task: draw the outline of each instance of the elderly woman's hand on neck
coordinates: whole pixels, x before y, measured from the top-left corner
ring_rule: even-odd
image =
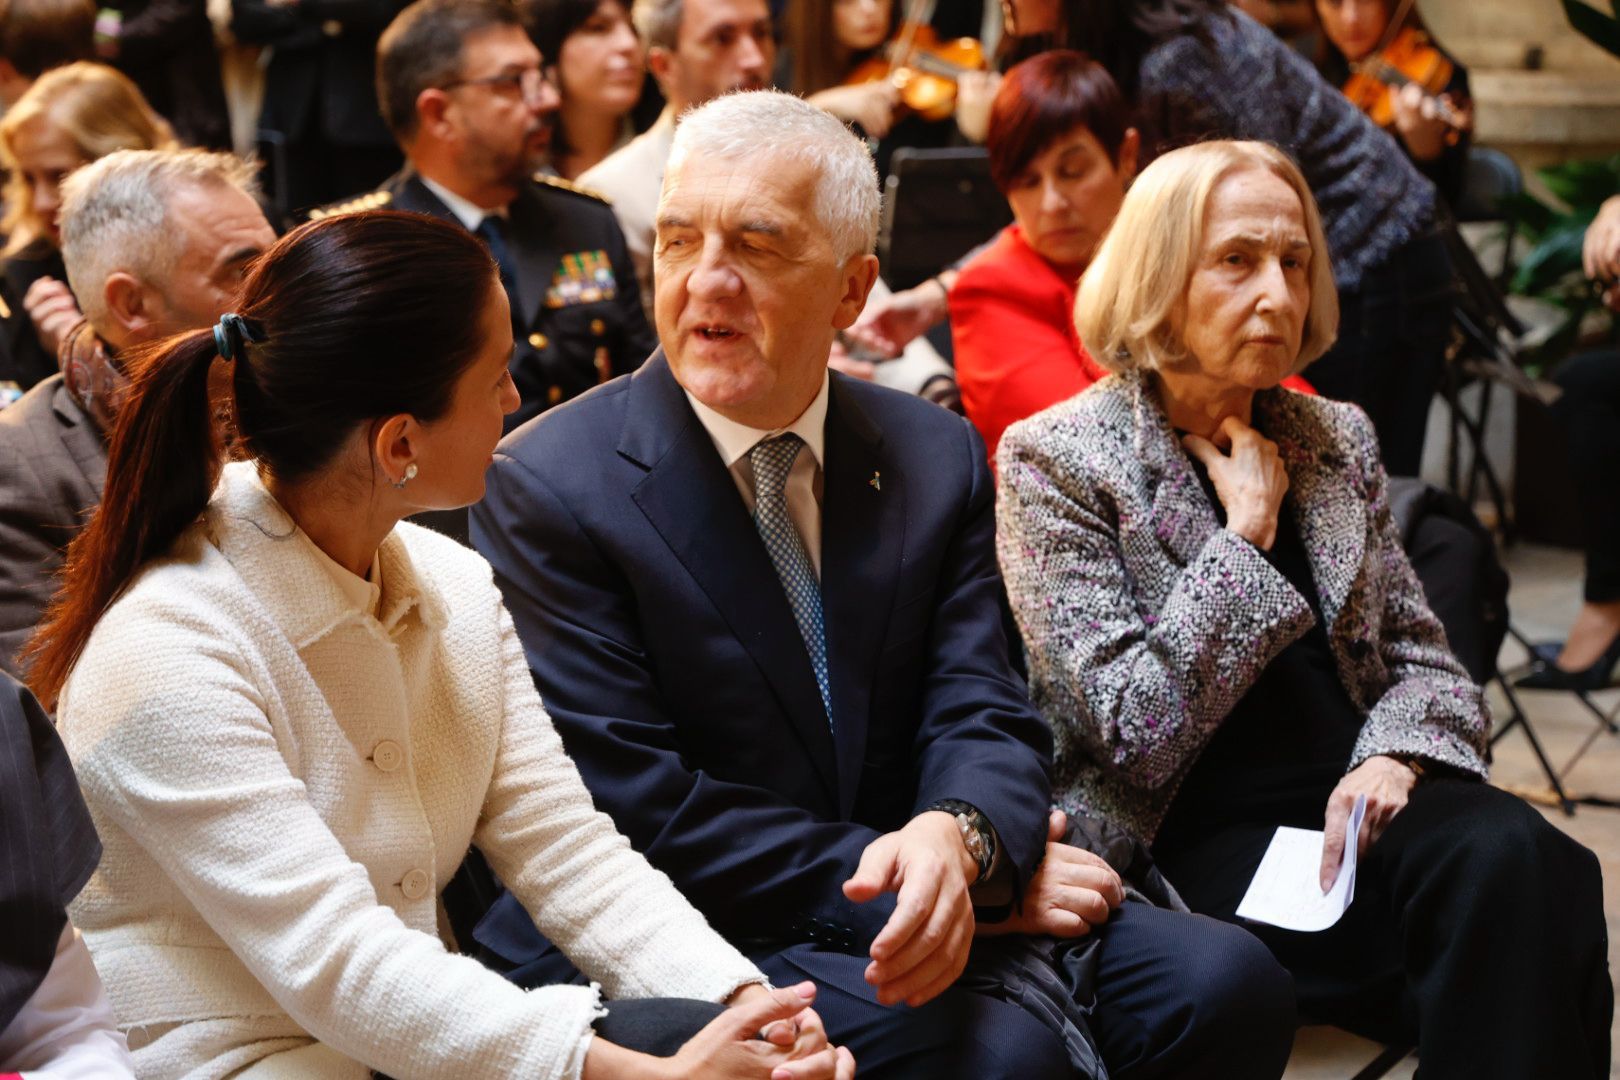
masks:
[[[1226,528],[1263,550],[1269,550],[1275,540],[1280,507],[1289,482],[1276,445],[1236,416],[1226,416],[1212,440],[1190,432],[1183,437],[1183,446],[1204,465],[1227,516]]]

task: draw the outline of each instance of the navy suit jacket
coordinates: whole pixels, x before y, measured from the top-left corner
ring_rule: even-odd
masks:
[[[659,351],[634,375],[615,380],[517,430],[497,450],[484,501],[473,511],[472,540],[493,565],[544,701],[599,806],[726,936],[756,949],[815,939],[863,952],[894,909],[892,895],[856,906],[840,891],[867,844],[941,798],[967,800],[989,816],[1022,889],[1044,849],[1052,742],[1010,665],[998,607],[999,580],[993,548],[993,487],[982,442],[965,420],[930,403],[833,374],[826,431],[822,547],[822,581],[833,715],[829,729],[810,662],[781,585],[735,483]]]

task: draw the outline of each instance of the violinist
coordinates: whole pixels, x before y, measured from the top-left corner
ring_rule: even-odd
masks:
[[[1438,46],[1426,32],[1409,0],[1312,0],[1323,32],[1316,64],[1328,83],[1345,88],[1348,96],[1376,121],[1388,118],[1388,127],[1411,159],[1452,203],[1461,195],[1473,119],[1466,68]]]
[[[812,103],[848,123],[856,124],[871,138],[883,140],[893,125],[899,100],[898,88],[892,80],[883,79],[851,84],[845,81],[861,63],[877,54],[889,37],[894,15],[891,0],[798,0],[785,12],[783,62],[789,73],[786,85]]]

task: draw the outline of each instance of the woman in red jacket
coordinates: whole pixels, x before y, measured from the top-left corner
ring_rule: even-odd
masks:
[[[1127,107],[1118,86],[1102,67],[1078,52],[1059,50],[1040,54],[1008,71],[993,102],[987,140],[992,178],[1007,199],[1015,220],[962,268],[949,294],[955,360],[964,408],[983,438],[993,460],[1003,429],[1079,392],[1107,374],[1086,354],[1075,332],[1073,312],[1077,281],[1114,218],[1137,164],[1140,136],[1127,122]]]
[[[981,434],[994,464],[997,445],[1006,426],[1077,394],[1107,374],[1083,349],[1074,327],[1073,312],[1077,282],[1114,219],[1138,163],[1140,135],[1128,122],[1128,107],[1118,85],[1102,66],[1073,50],[1045,51],[1009,70],[993,101],[987,139],[992,179],[1006,197],[1015,220],[961,269],[948,293],[957,378],[964,409]],[[1304,381],[1292,376],[1283,385],[1312,393]]]

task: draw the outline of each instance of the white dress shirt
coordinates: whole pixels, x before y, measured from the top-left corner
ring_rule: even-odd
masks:
[[[25,1080],[110,1080],[134,1077],[134,1066],[123,1034],[117,1030],[114,1013],[85,943],[70,922],[61,933],[52,965],[39,987],[0,1035],[0,1073],[21,1072]]]
[[[824,373],[819,393],[794,422],[776,430],[757,429],[728,419],[687,392],[687,397],[731,474],[750,514],[755,506],[754,476],[749,453],[761,440],[792,431],[802,439],[809,453],[800,450],[787,479],[785,495],[789,517],[801,539],[819,580],[821,573],[821,510],[826,419],[830,384],[829,376]]]
[[[445,204],[468,231],[475,232],[486,217],[493,216],[504,219],[509,216],[507,207],[483,208],[457,194],[435,181],[419,173],[418,175],[424,185]]]

